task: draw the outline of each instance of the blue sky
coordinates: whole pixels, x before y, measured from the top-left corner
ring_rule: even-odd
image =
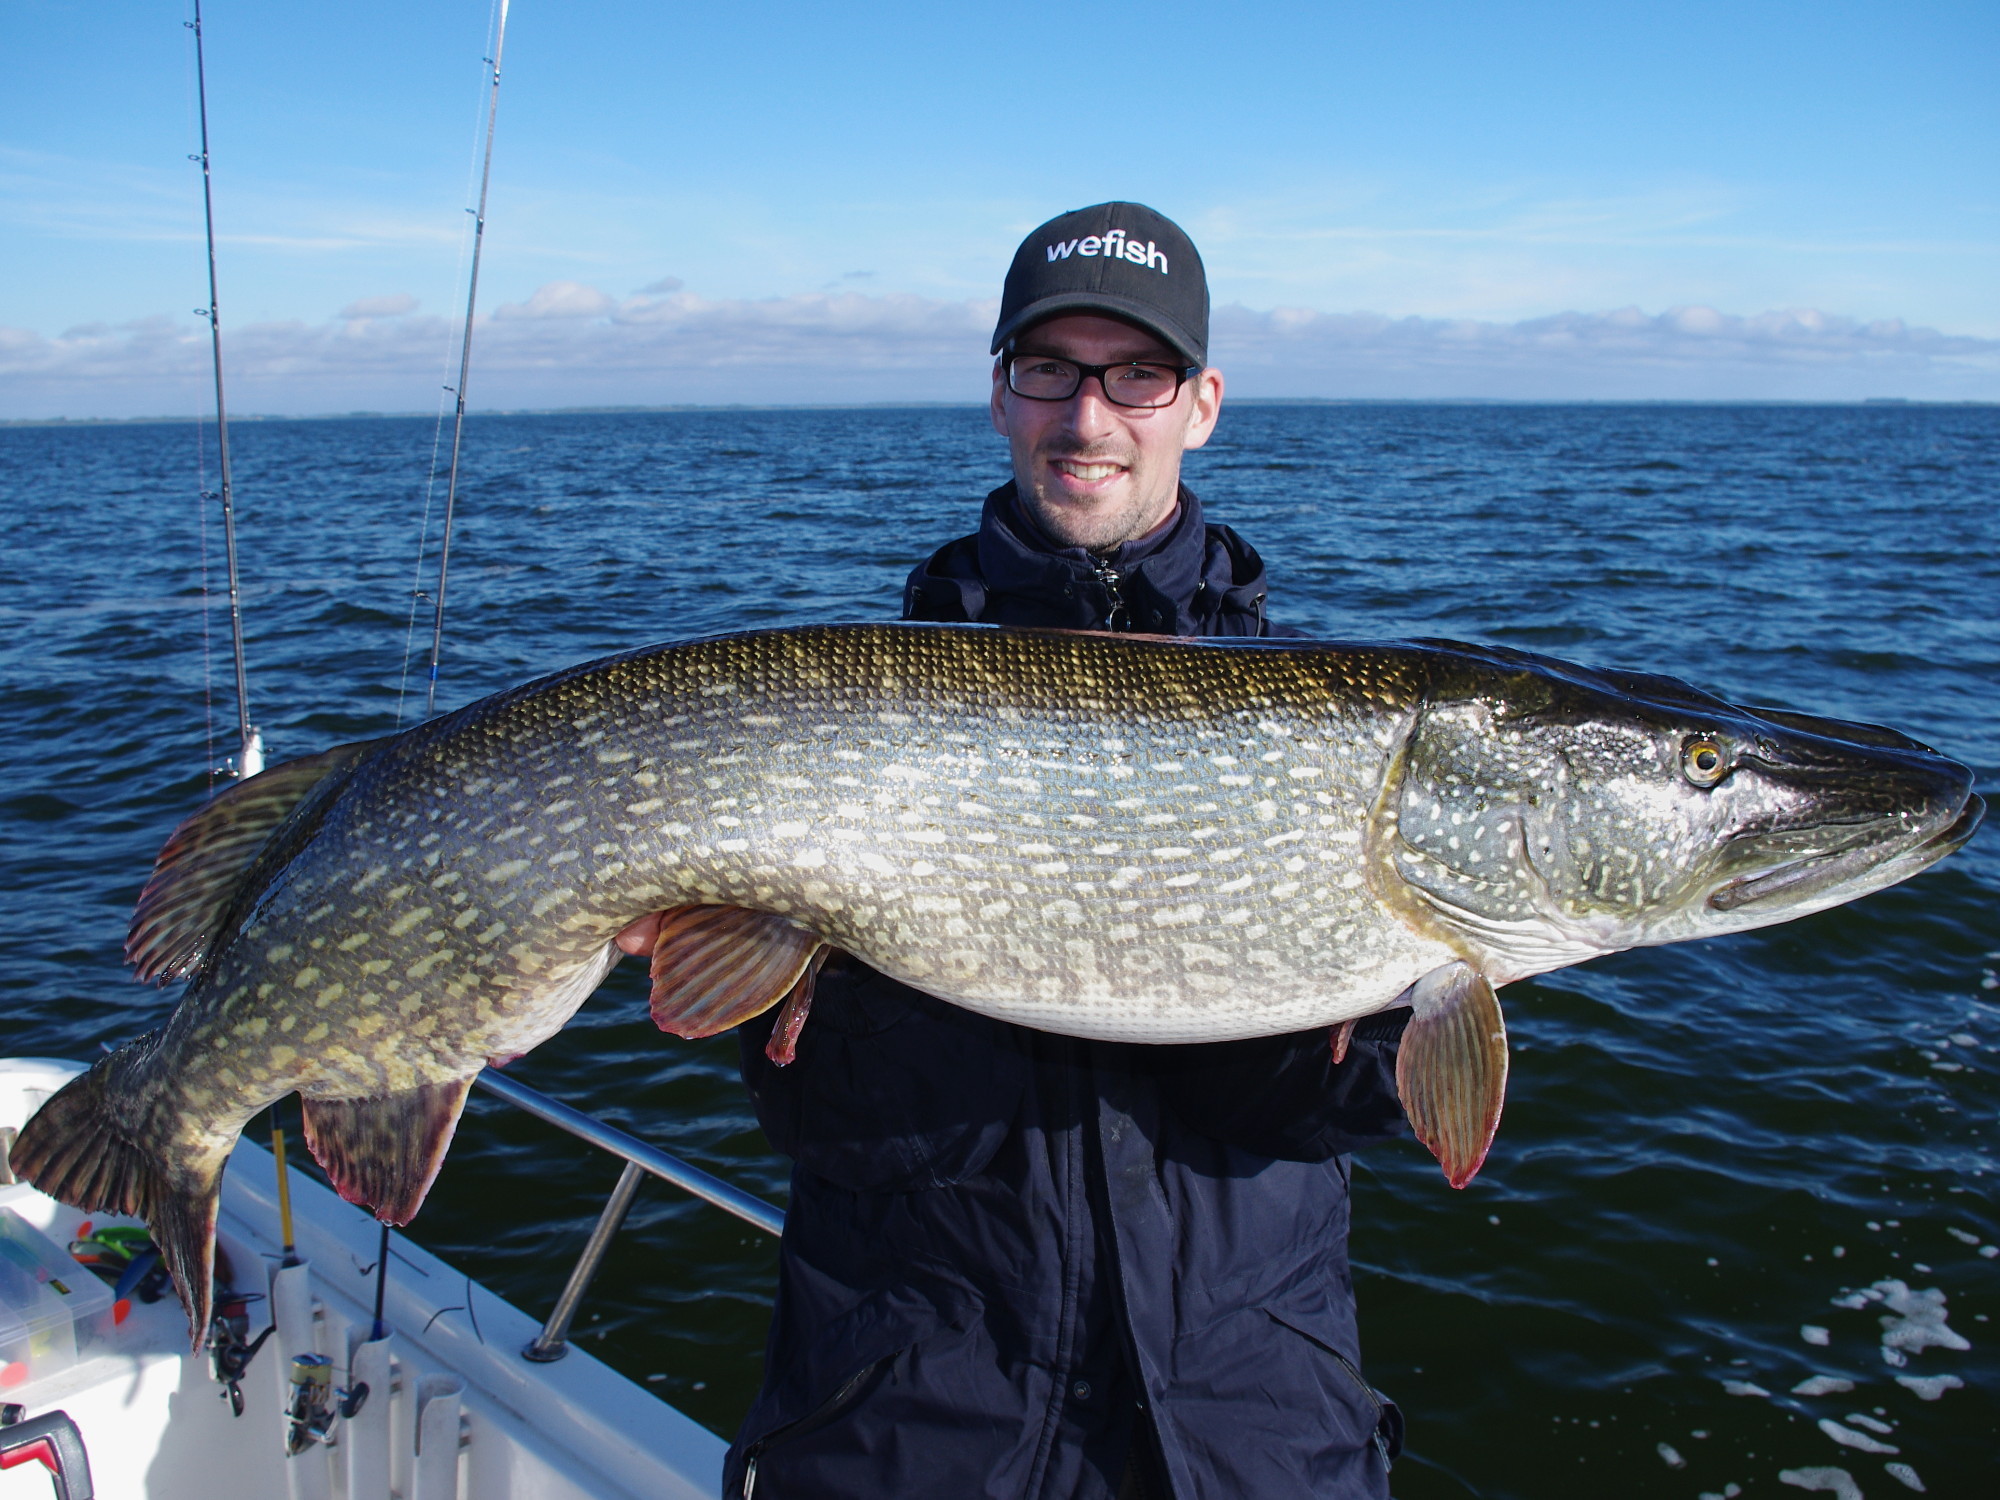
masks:
[[[1018,237],[1053,212],[1110,197],[1141,198],[1181,220],[1203,248],[1218,308],[1217,359],[1248,395],[2000,396],[2000,7],[1986,4],[1126,4],[677,6],[597,0],[517,0],[511,18],[481,304],[489,323],[472,404],[976,397],[993,297]],[[432,402],[457,303],[489,4],[458,0],[325,6],[214,0],[205,7],[225,320],[247,410],[422,409]],[[0,417],[195,409],[203,284],[186,5],[12,0],[0,13]]]

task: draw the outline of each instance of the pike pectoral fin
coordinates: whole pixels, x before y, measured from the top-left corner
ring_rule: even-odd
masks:
[[[336,747],[320,754],[284,763],[225,789],[180,824],[163,847],[136,906],[125,945],[125,956],[141,980],[167,981],[185,977],[198,969],[228,914],[240,884],[263,844],[296,810],[310,792],[332,774],[354,763],[377,742],[365,741]]]
[[[470,1078],[431,1083],[377,1098],[302,1100],[307,1145],[342,1199],[368,1207],[383,1224],[406,1225],[417,1213],[440,1167],[471,1085]]]
[[[1415,1135],[1435,1154],[1453,1188],[1463,1188],[1478,1171],[1491,1144],[1502,1111],[1508,1064],[1504,1019],[1488,979],[1462,962],[1453,962],[1425,975],[1409,992],[1414,1014],[1402,1036],[1397,1061],[1397,1089]]]
[[[660,1029],[685,1038],[702,1038],[727,1030],[804,991],[796,1003],[797,1023],[801,1025],[825,945],[817,935],[781,917],[733,906],[693,905],[664,912],[651,963],[651,1015]]]

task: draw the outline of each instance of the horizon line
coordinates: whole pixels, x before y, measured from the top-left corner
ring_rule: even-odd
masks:
[[[1885,396],[1846,399],[1633,397],[1627,398],[1387,397],[1300,397],[1248,396],[1228,399],[1228,406],[1383,406],[1678,407],[1859,408],[1912,407],[1954,409],[2000,407],[2000,400],[1975,398],[1949,399]],[[650,405],[590,405],[551,407],[485,408],[466,412],[471,418],[591,415],[690,414],[732,412],[932,410],[985,410],[986,402],[905,400],[837,403],[681,403]],[[0,418],[0,429],[214,423],[212,412],[124,417],[80,417]],[[289,421],[396,420],[439,420],[434,412],[355,409],[341,412],[271,413],[232,413],[231,423]]]

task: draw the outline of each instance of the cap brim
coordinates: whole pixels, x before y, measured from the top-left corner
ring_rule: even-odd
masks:
[[[1009,340],[1028,326],[1064,312],[1091,311],[1102,312],[1133,324],[1154,335],[1193,364],[1206,366],[1204,345],[1172,320],[1161,317],[1156,309],[1138,301],[1113,294],[1090,291],[1069,291],[1051,294],[1026,305],[996,329],[989,353],[997,355]]]

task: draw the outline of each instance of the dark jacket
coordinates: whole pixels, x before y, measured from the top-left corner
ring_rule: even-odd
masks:
[[[1298,633],[1268,627],[1263,609],[1267,590],[1263,565],[1255,550],[1228,526],[1204,523],[1199,502],[1183,485],[1178,514],[1161,537],[1122,548],[1106,563],[1077,548],[1057,548],[1021,513],[1012,482],[988,495],[979,532],[946,545],[910,574],[904,597],[905,619],[1124,631],[1182,636],[1235,637]]]
[[[726,1460],[725,1496],[1097,1500],[1118,1496],[1382,1498],[1401,1419],[1361,1378],[1347,1250],[1349,1150],[1403,1129],[1393,1079],[1396,1022],[1372,1017],[1338,1067],[1324,1031],[1194,1047],[1088,1042],[1009,1025],[947,1005],[843,957],[823,971],[795,1063],[781,1070],[763,1056],[773,1014],[741,1028],[743,1075],[769,1141],[796,1162],[763,1388]],[[1122,629],[1225,635],[1265,634],[1263,570],[1253,551],[1225,527],[1206,526],[1191,492],[1167,534],[1102,563],[1050,545],[1015,508],[1010,486],[989,498],[980,533],[944,548],[910,576],[906,616],[1105,629],[1123,605]]]

